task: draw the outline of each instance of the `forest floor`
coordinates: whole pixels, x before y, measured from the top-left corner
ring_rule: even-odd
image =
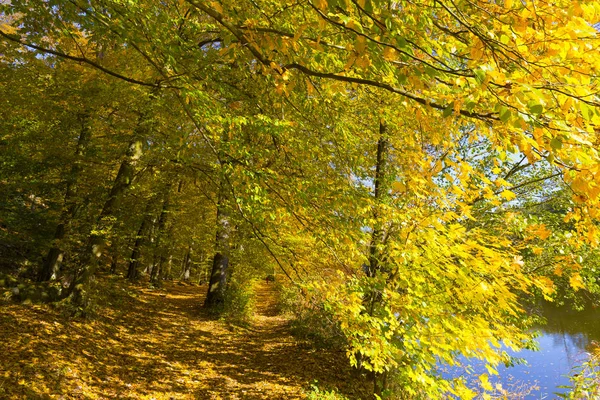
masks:
[[[264,283],[257,286],[257,309],[253,322],[246,327],[234,326],[210,317],[200,308],[207,287],[168,282],[161,291],[128,284],[113,278],[95,317],[86,320],[68,319],[58,309],[45,305],[23,305],[0,300],[0,398],[13,399],[290,399],[305,398],[311,383],[318,381],[319,388],[334,389],[351,399],[363,398],[367,391],[341,352],[313,348],[310,344],[293,336],[290,331],[288,318],[277,313],[275,292],[271,285]]]

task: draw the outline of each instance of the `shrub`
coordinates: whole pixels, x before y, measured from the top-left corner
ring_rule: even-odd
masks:
[[[252,318],[255,308],[255,281],[252,279],[243,279],[244,277],[234,275],[227,286],[225,294],[225,301],[221,314],[223,318],[231,322],[244,324],[249,322]]]
[[[570,377],[571,385],[564,387],[570,389],[569,393],[560,396],[566,399],[578,400],[591,399],[600,399],[600,348],[596,347],[592,352],[589,359],[580,365],[575,367],[572,372]]]
[[[316,383],[311,384],[309,389],[307,393],[307,400],[348,400],[348,398],[340,394],[334,389],[328,391],[321,389],[317,386],[317,381]]]
[[[278,301],[280,312],[292,316],[292,331],[295,336],[309,340],[318,347],[337,348],[343,348],[347,343],[337,324],[332,319],[330,313],[325,310],[323,299],[311,292],[296,286],[279,282],[276,282],[278,294]]]

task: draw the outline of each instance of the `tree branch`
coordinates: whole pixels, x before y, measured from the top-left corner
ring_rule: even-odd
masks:
[[[18,37],[7,33],[0,30],[0,35],[9,41],[34,49],[43,53],[48,54],[78,62],[87,64],[109,75],[133,84],[156,88],[166,88],[171,86],[162,86],[160,80],[154,83],[142,81],[122,75],[106,68],[95,62],[85,57],[79,57],[70,55],[59,51],[41,47],[32,43],[26,42],[22,40]]]

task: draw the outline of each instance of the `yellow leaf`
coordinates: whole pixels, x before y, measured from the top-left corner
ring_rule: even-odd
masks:
[[[559,266],[556,266],[553,272],[555,275],[559,276],[559,277],[563,275],[563,267],[561,265],[557,265]]]
[[[385,60],[394,61],[396,58],[396,50],[390,47],[385,47],[383,54]]]
[[[357,38],[355,44],[354,43],[354,48],[358,55],[363,55],[365,52],[367,48],[367,43],[365,38],[361,36]]]
[[[528,229],[529,233],[538,238],[542,240],[546,239],[550,236],[552,232],[548,229],[547,228],[545,224],[534,224],[536,225],[531,225]]]
[[[570,277],[569,283],[570,281],[570,286],[575,290],[584,289],[585,285],[582,278],[581,278],[580,274],[576,273]]]
[[[16,29],[12,26],[8,24],[4,23],[0,23],[0,30],[1,30],[5,33],[10,34],[14,34],[16,33]]]
[[[515,199],[516,197],[516,196],[512,191],[508,190],[505,190],[499,195],[509,201]]]
[[[549,301],[553,301],[553,298],[551,296],[555,291],[555,289],[553,281],[547,277],[543,276],[542,276],[534,278],[534,282],[538,288],[542,289],[542,294],[544,298],[545,299]]]
[[[403,182],[399,181],[395,181],[392,185],[393,190],[397,192],[403,192],[406,190],[406,186]]]
[[[223,9],[221,5],[221,4],[217,3],[219,2],[214,1],[210,3],[213,8],[218,12],[222,14],[223,13]]]
[[[499,374],[495,368],[491,365],[490,364],[486,364],[486,366],[485,366],[488,372],[492,375],[499,375]]]
[[[487,374],[481,374],[479,377],[479,379],[481,383],[481,385],[484,390],[491,391],[493,390],[493,388],[490,382]]]

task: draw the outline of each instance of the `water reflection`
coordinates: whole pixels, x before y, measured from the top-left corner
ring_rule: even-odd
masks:
[[[544,334],[556,337],[559,342],[567,340],[570,344],[569,348],[576,348],[580,350],[591,350],[591,343],[600,341],[600,309],[592,309],[580,312],[565,309],[561,309],[550,306],[545,306],[543,310],[543,315],[547,320],[547,324],[539,328]]]
[[[568,390],[558,386],[570,384],[568,376],[574,366],[578,365],[586,360],[594,342],[600,342],[600,310],[592,309],[580,312],[564,309],[556,308],[551,305],[545,305],[542,310],[542,314],[547,320],[546,324],[535,328],[539,333],[539,351],[525,350],[517,353],[506,350],[510,355],[524,359],[527,364],[507,368],[503,366],[498,368],[499,376],[489,380],[493,383],[501,382],[503,387],[514,392],[528,393],[516,398],[529,399],[557,399],[556,393],[564,393]],[[474,366],[473,382],[477,381],[478,375],[486,372],[483,362]],[[456,371],[447,372],[443,375],[456,375]]]

